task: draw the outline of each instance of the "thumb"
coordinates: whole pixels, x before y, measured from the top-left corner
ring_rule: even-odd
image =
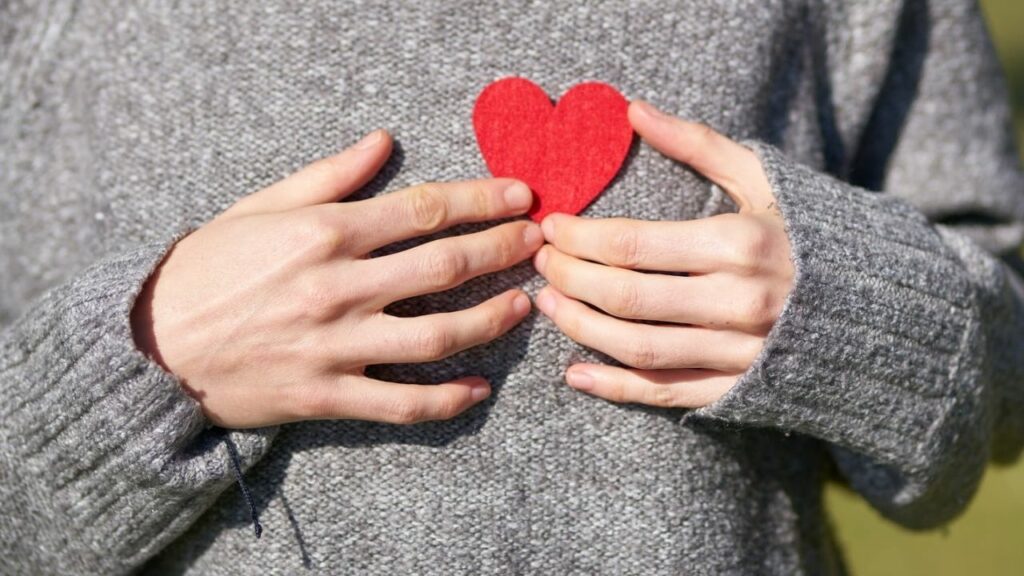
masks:
[[[379,171],[390,155],[392,148],[392,141],[387,131],[380,129],[367,134],[360,141],[337,154],[316,161],[273,185],[242,198],[227,211],[233,216],[249,214],[285,211],[311,205],[333,202],[343,199],[361,188]]]
[[[774,201],[769,183],[758,158],[751,150],[719,133],[706,125],[687,121],[665,114],[646,102],[633,101],[628,110],[629,120],[642,139],[664,155],[686,164],[723,189],[734,201],[741,211],[767,207]]]

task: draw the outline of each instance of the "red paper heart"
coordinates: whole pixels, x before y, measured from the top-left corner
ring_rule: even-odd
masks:
[[[535,193],[535,201],[528,214],[537,222],[551,212],[578,213],[595,199],[611,181],[620,168],[632,142],[633,131],[627,117],[628,101],[614,88],[601,82],[585,82],[572,87],[555,106],[541,88],[527,79],[514,77],[499,80],[487,86],[477,98],[473,112],[473,123],[478,143],[487,166],[495,177],[511,177],[524,181]]]

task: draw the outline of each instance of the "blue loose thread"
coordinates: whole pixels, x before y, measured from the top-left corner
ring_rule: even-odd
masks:
[[[256,508],[250,492],[244,481],[237,448],[225,430],[224,435],[225,444],[228,451],[235,476],[241,492],[245,501],[248,506],[253,524],[255,534],[257,539],[262,536],[263,528],[260,522]]]

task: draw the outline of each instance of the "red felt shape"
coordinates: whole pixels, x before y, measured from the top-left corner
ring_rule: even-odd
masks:
[[[632,143],[633,131],[627,116],[628,101],[613,87],[599,82],[588,82],[574,85],[555,106],[539,86],[524,78],[513,77],[499,80],[487,86],[478,97],[473,112],[473,123],[478,143],[487,166],[495,177],[510,177],[524,181],[534,193],[535,200],[528,215],[538,222],[551,212],[579,213],[605,189],[620,169]]]

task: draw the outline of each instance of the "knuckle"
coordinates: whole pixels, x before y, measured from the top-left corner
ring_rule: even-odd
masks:
[[[315,258],[321,259],[333,255],[345,241],[345,236],[340,227],[329,222],[324,216],[312,215],[305,219],[302,225],[297,227],[298,243],[305,253],[313,254]]]
[[[762,338],[753,336],[742,339],[744,340],[735,344],[734,352],[728,360],[724,363],[723,367],[732,370],[744,370],[748,368],[760,353],[764,342]]]
[[[639,266],[641,253],[640,236],[634,228],[624,226],[620,226],[608,236],[608,248],[607,252],[609,260],[612,265],[624,268],[635,268]]]
[[[769,257],[772,249],[772,235],[768,229],[753,219],[740,217],[737,221],[739,224],[732,246],[734,264],[743,270],[755,270]]]
[[[697,141],[706,142],[710,140],[715,136],[715,132],[708,124],[702,123],[691,123],[691,137]]]
[[[770,327],[774,322],[776,314],[776,306],[774,297],[769,290],[762,288],[758,288],[746,301],[743,311],[745,318],[745,323],[755,328],[760,329]]]
[[[517,252],[515,243],[510,234],[504,234],[498,238],[495,244],[495,252],[498,264],[502,269],[514,263],[517,259]],[[516,230],[512,230],[511,233],[516,233]]]
[[[455,338],[451,333],[435,325],[430,325],[420,330],[413,339],[412,345],[418,357],[430,360],[437,360],[446,357],[455,348]]]
[[[637,337],[631,341],[626,357],[626,363],[635,368],[648,370],[657,368],[656,352],[650,340],[645,337]]]
[[[334,307],[334,294],[330,284],[323,282],[316,274],[309,273],[299,276],[296,301],[301,307],[302,316],[314,319],[324,319],[330,315]]]
[[[674,407],[677,401],[675,392],[670,386],[664,385],[652,384],[648,394],[648,402],[652,405],[659,407]]]
[[[607,395],[607,399],[617,403],[628,403],[630,400],[626,384],[621,380],[615,380],[608,388]]]
[[[546,246],[542,248],[546,255],[546,262],[544,266],[544,277],[554,286],[559,287],[564,289],[569,285],[567,281],[573,276],[564,272],[565,263],[560,255],[557,251]]]
[[[468,261],[464,253],[450,249],[436,248],[424,260],[424,266],[423,275],[428,284],[435,287],[448,287],[458,282],[466,272],[468,267]]]
[[[437,230],[448,218],[448,204],[444,194],[437,184],[423,184],[410,190],[408,197],[408,210],[410,222],[415,229],[422,232],[429,232]]]
[[[628,318],[640,318],[644,316],[647,307],[638,284],[622,278],[614,283],[613,293],[615,294],[615,300],[612,305],[612,312],[616,315]]]
[[[481,184],[474,184],[469,191],[469,202],[472,213],[475,218],[486,218],[492,211],[491,195],[487,187]]]
[[[307,164],[303,170],[306,175],[312,176],[315,182],[328,182],[337,178],[343,174],[347,167],[344,161],[336,155],[332,155],[317,159]]]
[[[752,225],[748,234],[747,245],[748,252],[756,258],[756,262],[761,262],[769,256],[773,250],[774,238],[772,232],[769,228],[758,221],[753,221],[757,223]]]
[[[689,123],[684,137],[689,139],[691,146],[688,147],[689,150],[702,150],[712,143],[717,133],[709,125],[702,123]],[[691,152],[685,156],[685,160],[692,158],[696,152]]]
[[[506,314],[502,308],[494,307],[485,317],[485,322],[484,335],[487,341],[491,341],[501,335],[504,331]]]
[[[436,412],[430,415],[430,419],[438,419],[445,420],[453,418],[462,412],[463,404],[457,396],[453,394],[446,394],[437,400]]]
[[[561,328],[566,335],[578,342],[582,340],[583,334],[583,319],[581,315],[575,312],[569,313],[561,311],[559,317],[561,324]]]
[[[424,406],[410,397],[401,397],[390,404],[387,409],[386,414],[386,420],[392,423],[408,425],[418,423],[426,419]]]

